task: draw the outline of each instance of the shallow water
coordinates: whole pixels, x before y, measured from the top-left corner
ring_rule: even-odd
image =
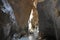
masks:
[[[32,35],[27,36],[29,37],[23,37],[17,40],[36,40],[36,38]]]

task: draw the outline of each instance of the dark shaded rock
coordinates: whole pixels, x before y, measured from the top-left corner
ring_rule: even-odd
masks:
[[[55,28],[53,18],[52,20],[53,16],[51,16],[55,13],[51,14],[52,13],[51,10],[55,9],[53,8],[53,9],[49,7],[53,7],[55,7],[51,5],[54,3],[51,4],[52,1],[50,0],[45,0],[44,2],[38,3],[37,8],[39,16],[39,31],[43,33],[44,33],[45,36],[42,36],[45,38],[46,36],[47,40],[56,40]],[[54,11],[53,10],[53,12],[54,12]],[[51,12],[51,13],[50,14],[50,12]]]

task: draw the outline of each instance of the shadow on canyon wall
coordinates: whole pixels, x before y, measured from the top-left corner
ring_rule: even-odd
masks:
[[[25,29],[24,28],[26,28],[28,22],[29,16],[30,15],[30,12],[33,6],[32,4],[33,4],[33,1],[32,0],[26,0],[25,2],[24,0],[8,0],[8,3],[10,3],[11,6],[12,6],[14,13],[14,15],[16,17],[16,19],[12,17],[13,20],[14,20],[14,22],[11,19],[10,17],[11,15],[9,14],[10,12],[7,13],[4,10],[1,10],[1,8],[3,8],[6,9],[3,5],[2,1],[0,0],[0,40],[5,40],[6,39],[6,40],[11,40],[11,39],[14,33],[21,33],[19,36],[23,33],[24,36],[26,34],[26,32],[23,32],[21,33],[21,31],[25,31]],[[40,14],[38,15],[39,16],[39,31],[40,33],[42,32],[42,33],[44,33],[43,37],[46,38],[46,40],[60,40],[60,3],[59,3],[60,1],[59,0],[56,1],[56,0],[46,0],[43,2],[38,3],[38,5],[37,5],[38,14]],[[11,9],[9,11],[11,11]],[[16,24],[16,23],[18,23]],[[9,7],[9,6],[8,6]],[[7,9],[8,10],[8,9]],[[16,21],[16,22],[15,21]],[[15,23],[14,22],[15,22]],[[14,24],[13,24],[14,23]]]

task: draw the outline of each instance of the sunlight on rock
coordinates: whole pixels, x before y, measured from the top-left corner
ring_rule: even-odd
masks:
[[[29,25],[28,29],[30,30],[30,32],[34,31],[32,29],[31,19],[32,21],[33,15],[33,8],[31,11],[30,17],[28,21],[28,27]]]

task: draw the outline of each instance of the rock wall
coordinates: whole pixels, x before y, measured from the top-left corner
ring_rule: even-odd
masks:
[[[46,0],[43,2],[38,3],[37,8],[38,6],[37,10],[38,8],[39,21],[39,26],[40,24],[39,29],[39,31],[45,34],[42,35],[45,35],[47,38],[47,40],[56,40],[56,36],[55,31],[56,33],[55,29],[56,25],[54,27],[55,22],[54,21],[55,17],[54,19],[55,11],[54,11],[56,4],[54,0]]]
[[[60,14],[59,10],[60,6],[59,8],[60,4],[59,6],[59,0],[45,0],[44,2],[38,3],[37,8],[38,6],[37,10],[38,8],[39,17],[39,21],[40,29],[39,27],[40,31],[41,32],[42,32],[48,35],[48,37],[47,35],[48,39],[47,40],[49,40],[50,39],[51,40],[51,39],[56,40],[60,40],[60,33],[59,35],[60,31],[59,33],[60,26],[59,28],[60,23],[59,19],[60,19],[59,13]],[[52,38],[48,38],[50,37],[49,36],[51,37],[52,35]],[[56,38],[57,39],[55,39],[55,38]]]
[[[16,18],[17,22],[19,26],[17,30],[20,30],[22,28],[23,30],[25,26],[26,28],[26,24],[27,25],[30,14],[32,7],[32,0],[24,0],[26,1],[22,0],[8,0],[12,7],[14,11]]]

